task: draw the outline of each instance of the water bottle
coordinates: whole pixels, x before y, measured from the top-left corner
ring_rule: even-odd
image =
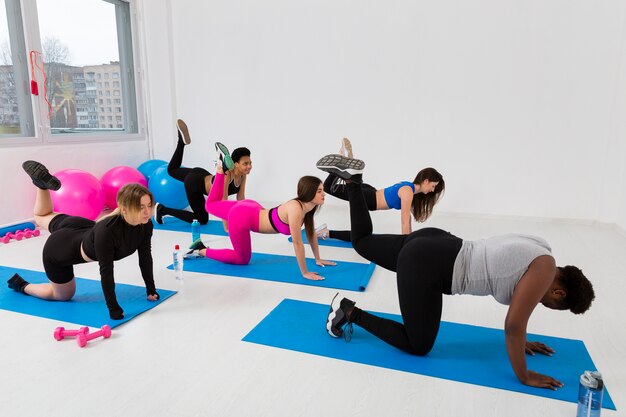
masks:
[[[199,220],[194,219],[191,225],[192,241],[192,243],[199,239],[200,239],[200,225],[198,221]]]
[[[173,267],[176,279],[182,281],[183,279],[183,255],[180,249],[180,246],[177,244],[173,253]]]
[[[577,417],[599,417],[601,413],[603,392],[603,382],[601,373],[596,371],[585,371],[580,377],[578,402]]]

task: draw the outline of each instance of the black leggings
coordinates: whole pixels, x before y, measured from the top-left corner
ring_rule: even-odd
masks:
[[[185,145],[179,134],[179,137],[176,149],[168,165],[168,174],[172,177],[184,183],[187,198],[192,211],[182,210],[167,207],[162,204],[162,214],[166,215],[170,215],[186,222],[191,223],[194,219],[198,220],[200,224],[208,224],[209,216],[205,208],[205,200],[204,196],[207,195],[205,183],[205,178],[213,174],[202,168],[187,168],[181,167]]]
[[[328,194],[345,201],[349,201],[348,193],[346,184],[340,181],[339,177],[330,173],[324,182],[324,191]],[[362,188],[365,199],[369,211],[377,211],[376,196],[376,189],[370,185],[366,184],[362,184]],[[350,242],[351,240],[351,234],[349,230],[329,230],[329,237],[332,238]]]
[[[74,277],[73,265],[85,263],[80,250],[84,235],[94,227],[95,222],[81,217],[58,214],[49,223],[48,228],[50,235],[43,246],[42,256],[44,268],[47,276],[52,283],[63,284],[70,282]]]
[[[462,244],[461,239],[443,230],[435,228],[426,228],[415,231],[408,235],[372,235],[372,222],[359,184],[348,184],[350,206],[352,241],[355,250],[362,256],[378,265],[397,273],[397,283],[400,308],[404,324],[378,317],[355,307],[351,315],[350,320],[387,343],[408,353],[416,355],[425,355],[432,349],[440,326],[442,307],[442,295],[451,293],[452,274],[455,261]]]

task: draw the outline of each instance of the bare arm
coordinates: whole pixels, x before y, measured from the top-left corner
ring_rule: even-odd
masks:
[[[293,200],[283,204],[287,211],[288,221],[295,254],[302,276],[308,279],[316,280],[320,280],[324,278],[313,272],[309,272],[306,265],[305,251],[301,233],[301,229],[304,216],[304,211],[301,205],[297,201]]]
[[[398,195],[401,201],[401,218],[402,234],[410,234],[412,230],[411,227],[411,207],[413,196],[413,190],[408,186],[402,186],[398,191]]]
[[[556,270],[554,258],[545,254],[533,260],[525,274],[521,278],[514,291],[505,321],[505,336],[507,353],[512,367],[515,374],[522,383],[530,386],[554,389],[561,387],[562,383],[549,376],[540,374],[527,369],[526,360],[526,330],[529,319],[534,309],[551,286],[555,276]]]

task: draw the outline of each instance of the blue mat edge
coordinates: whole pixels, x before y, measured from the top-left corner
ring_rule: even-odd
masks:
[[[273,313],[281,307],[283,303],[290,302],[310,304],[314,304],[326,307],[328,305],[313,302],[288,298],[284,298],[275,306],[259,321],[254,326],[241,340],[241,341],[258,345],[294,352],[308,354],[333,360],[337,360],[384,369],[419,375],[427,377],[440,379],[440,377],[412,372],[407,370],[397,369],[387,367],[374,364],[369,364],[350,360],[338,357],[334,357],[312,352],[305,352],[285,347],[270,345],[252,340],[248,337],[257,329],[257,327]],[[571,339],[554,336],[550,336],[530,333],[526,335],[530,337],[549,338],[554,338],[579,342],[583,345],[595,369],[597,369],[586,346],[582,340],[578,339]],[[605,387],[604,398],[602,408],[613,410],[617,410],[616,406],[611,397],[607,389]],[[483,326],[443,321],[441,323],[447,323],[466,326],[470,326],[482,329],[501,331],[503,329]],[[532,395],[534,394],[521,391],[514,391],[499,387],[479,385],[487,388],[503,390],[525,395]],[[396,314],[366,310],[364,310],[376,315],[393,316],[401,320],[401,316]],[[575,404],[575,401],[569,401],[559,398],[553,398],[545,396],[540,397]],[[475,383],[465,381],[449,379],[449,381],[475,385]]]
[[[103,324],[108,324],[112,329],[120,326],[145,313],[146,312],[155,308],[163,302],[179,292],[175,290],[169,290],[161,288],[157,288],[160,298],[154,305],[130,316],[126,316],[120,320],[115,320],[109,319]],[[27,316],[40,318],[53,321],[67,323],[71,323],[82,326],[96,327],[102,327],[99,325],[95,325],[89,320],[79,322],[72,320],[44,316],[5,308],[1,308],[2,310],[13,313]],[[0,265],[0,269],[8,269],[20,274],[25,275],[23,271],[30,273],[34,273],[45,276],[45,272],[43,271]],[[75,277],[78,285],[82,281],[97,282],[99,281],[80,277]],[[143,287],[131,284],[121,283],[116,283],[116,287],[120,286],[124,286],[136,288],[143,288]],[[104,303],[104,295],[102,300],[103,304],[102,308],[106,310],[106,306]],[[40,300],[43,302],[52,302],[54,301]],[[78,290],[76,294],[81,294]]]

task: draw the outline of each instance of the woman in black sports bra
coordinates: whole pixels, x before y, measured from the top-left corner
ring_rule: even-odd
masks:
[[[155,206],[154,219],[159,224],[163,224],[163,216],[173,216],[190,224],[195,218],[202,225],[208,224],[209,216],[205,209],[205,197],[211,190],[214,178],[213,174],[201,167],[187,168],[181,166],[185,146],[191,143],[188,127],[183,120],[178,119],[177,123],[178,137],[177,147],[168,165],[168,174],[175,179],[183,182],[191,211],[172,208],[157,202]],[[228,185],[225,189],[224,198],[235,194],[238,201],[245,199],[245,193],[246,179],[251,170],[252,164],[250,156],[250,150],[243,146],[234,150],[231,155],[233,165],[228,167],[225,180]],[[223,226],[227,231],[227,225],[225,221]]]

